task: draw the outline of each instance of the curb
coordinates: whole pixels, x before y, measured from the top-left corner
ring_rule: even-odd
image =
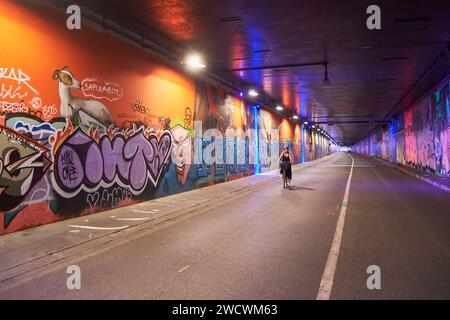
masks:
[[[394,164],[385,160],[374,157],[369,157],[390,166],[403,173],[421,180],[442,190],[446,192],[450,193],[450,187],[434,181],[407,170],[403,168],[399,165]]]

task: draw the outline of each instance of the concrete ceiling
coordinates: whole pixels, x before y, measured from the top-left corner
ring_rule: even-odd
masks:
[[[403,1],[381,0],[375,2],[381,9],[381,30],[369,30],[366,26],[366,9],[374,1],[250,0],[243,1],[147,0],[113,0],[93,1],[81,0],[76,2],[123,25],[139,25],[146,34],[162,45],[177,46],[200,53],[205,57],[209,71],[220,77],[233,78],[235,83],[243,83],[254,85],[272,98],[274,103],[280,102],[294,112],[311,121],[324,122],[334,121],[334,125],[323,125],[339,143],[352,144],[378,125],[380,120],[387,120],[406,104],[412,102],[403,99],[415,86],[425,73],[448,47],[450,39],[450,1],[429,1],[407,0]],[[328,69],[329,85],[323,87],[325,61]]]

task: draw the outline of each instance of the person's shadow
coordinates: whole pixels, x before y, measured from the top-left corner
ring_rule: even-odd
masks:
[[[293,185],[288,185],[286,188],[286,189],[295,191],[300,190],[302,190],[315,191],[316,189],[305,187]]]

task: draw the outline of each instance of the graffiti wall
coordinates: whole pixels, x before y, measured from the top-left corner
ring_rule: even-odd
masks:
[[[200,80],[196,80],[158,60],[140,49],[105,33],[83,26],[82,30],[70,31],[65,28],[65,16],[60,12],[45,8],[23,6],[14,1],[0,1],[0,36],[2,43],[0,54],[0,234],[76,216],[84,215],[235,179],[276,168],[282,145],[287,145],[292,152],[295,163],[316,159],[330,153],[328,142],[314,135],[306,137],[303,128],[264,109],[253,105],[226,92],[225,88]],[[200,154],[210,156],[193,161]],[[264,142],[253,145],[256,140]]]
[[[355,151],[368,155],[377,157],[407,166],[418,168],[426,172],[441,176],[450,176],[450,111],[449,98],[450,84],[449,77],[447,77],[426,96],[399,115],[390,123],[380,128],[372,135],[355,145]]]

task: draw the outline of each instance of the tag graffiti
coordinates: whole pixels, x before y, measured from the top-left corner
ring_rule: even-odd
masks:
[[[61,196],[70,198],[76,195],[82,190],[93,193],[101,188],[108,188],[115,185],[128,188],[132,195],[140,195],[146,187],[149,181],[156,187],[169,156],[172,140],[169,131],[150,132],[142,128],[136,131],[130,130],[121,131],[117,130],[101,135],[97,132],[88,134],[80,128],[77,128],[66,137],[62,142],[54,141],[54,172],[53,176],[55,189]]]
[[[81,87],[84,95],[88,97],[92,97],[96,99],[105,99],[111,102],[119,100],[123,97],[123,93],[122,89],[119,85],[112,83],[106,82],[102,82],[97,80],[91,79],[84,79],[82,82]]]

